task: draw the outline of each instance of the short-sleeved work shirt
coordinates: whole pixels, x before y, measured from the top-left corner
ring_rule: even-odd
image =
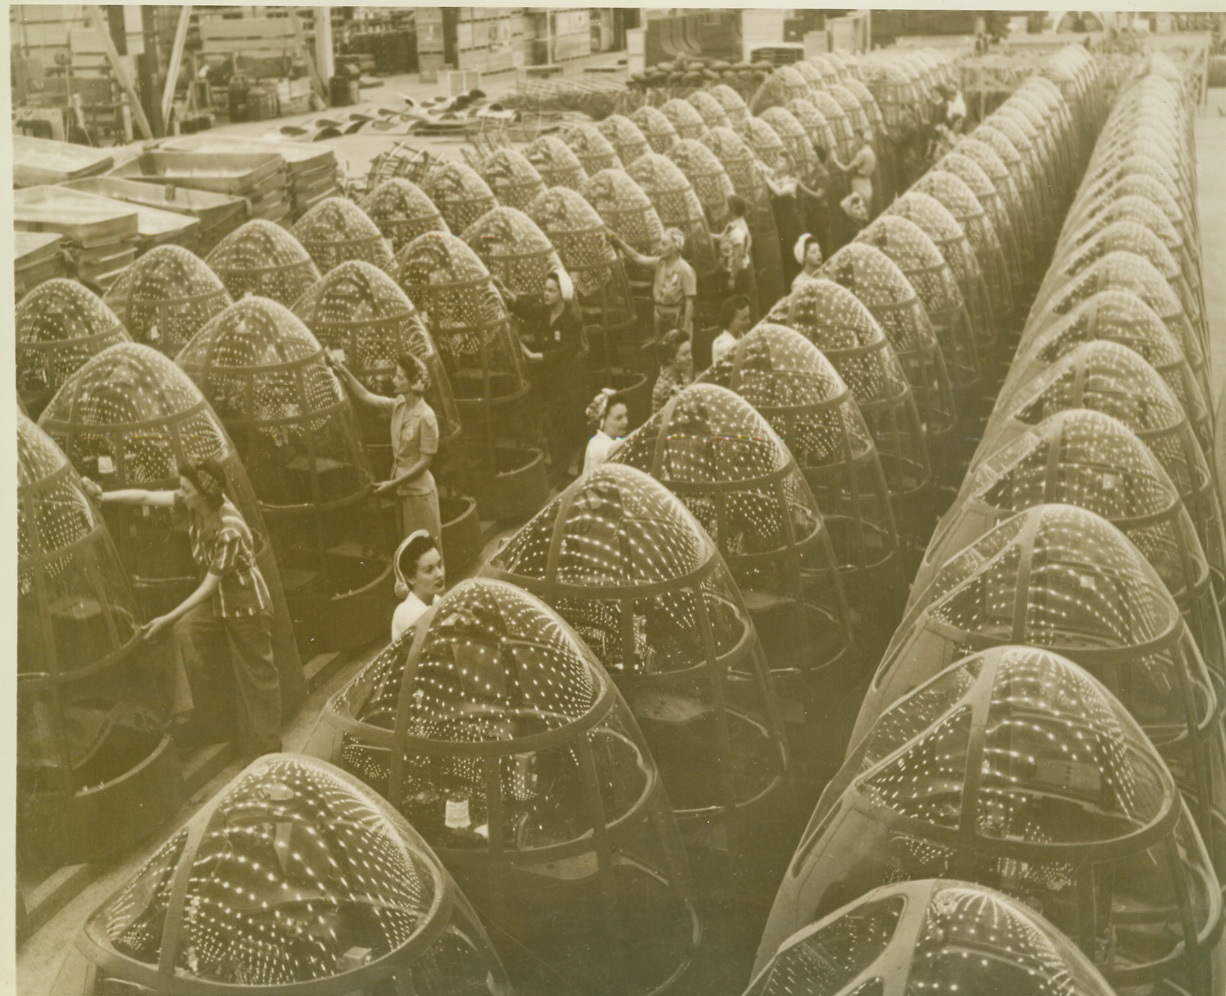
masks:
[[[207,533],[192,520],[188,530],[193,559],[198,566],[220,578],[212,599],[213,614],[219,618],[238,618],[271,611],[271,599],[264,579],[255,562],[254,541],[250,530],[241,514],[227,498],[221,507],[221,523],[213,533]]]
[[[391,438],[393,453],[392,479],[398,477],[418,461],[422,455],[436,456],[439,448],[439,429],[436,415],[424,398],[419,398],[410,406],[405,397],[398,397],[392,411],[391,422]],[[397,488],[397,494],[403,496],[427,494],[434,492],[436,488],[432,473],[428,469],[412,480],[401,483]]]

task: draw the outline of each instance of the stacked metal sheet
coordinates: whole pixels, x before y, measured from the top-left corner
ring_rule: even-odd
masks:
[[[49,232],[32,233],[21,231],[14,231],[14,264],[15,292],[17,299],[46,280],[66,276],[67,268],[62,246],[63,240],[59,233]]]
[[[106,289],[136,257],[140,235],[140,222],[133,206],[56,186],[37,186],[14,191],[14,224],[18,230],[29,232],[55,232],[63,237],[63,246],[72,260],[77,277]]]
[[[287,219],[291,211],[287,163],[278,153],[216,152],[186,152],[154,150],[145,152],[115,169],[111,175],[154,184],[189,188],[242,197],[249,202],[252,217],[277,222]]]
[[[288,174],[288,188],[291,205],[291,218],[296,220],[317,203],[339,192],[339,166],[333,149],[325,145],[242,138],[227,136],[199,134],[177,138],[164,144],[163,148],[173,151],[216,154],[236,153],[257,155],[266,154],[278,154],[285,162]]]
[[[13,134],[13,185],[17,188],[62,182],[102,174],[111,169],[114,164],[112,156],[102,150],[70,143]]]
[[[172,185],[161,186],[112,176],[99,176],[65,183],[66,188],[100,195],[143,208],[175,213],[196,219],[194,251],[204,255],[248,218],[248,206],[245,199],[230,195]]]

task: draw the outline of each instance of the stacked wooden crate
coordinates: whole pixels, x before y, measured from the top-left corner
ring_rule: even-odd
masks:
[[[486,75],[507,71],[515,68],[517,47],[514,36],[515,22],[510,8],[460,8],[459,21],[457,25],[457,49],[459,64],[458,68],[475,70]]]
[[[417,31],[416,40],[419,72],[423,82],[434,82],[438,77],[438,73],[446,67],[444,51],[444,14],[441,8],[414,8]]]
[[[554,20],[553,55],[553,62],[558,63],[591,55],[591,28],[589,8],[565,8],[552,12]]]

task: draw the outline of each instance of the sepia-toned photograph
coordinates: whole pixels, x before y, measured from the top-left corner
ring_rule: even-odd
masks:
[[[1224,996],[1226,976],[1226,183],[1226,8],[1128,10],[298,6],[16,4],[8,8],[11,123],[8,152],[16,441],[13,704],[5,807],[12,812],[12,965],[0,968],[0,992],[46,996]]]

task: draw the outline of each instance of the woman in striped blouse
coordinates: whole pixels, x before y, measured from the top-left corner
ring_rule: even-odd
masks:
[[[171,631],[175,650],[169,685],[170,712],[175,723],[185,724],[194,708],[190,680],[205,681],[228,660],[236,679],[241,742],[245,759],[280,750],[281,697],[271,640],[271,601],[266,583],[256,564],[252,535],[243,517],[227,497],[225,472],[215,460],[207,459],[179,467],[179,488],[175,492],[128,489],[104,492],[95,484],[89,491],[101,502],[171,508],[186,516],[193,560],[205,575],[196,590],[172,610],[149,621],[144,627],[144,639],[153,640]]]

